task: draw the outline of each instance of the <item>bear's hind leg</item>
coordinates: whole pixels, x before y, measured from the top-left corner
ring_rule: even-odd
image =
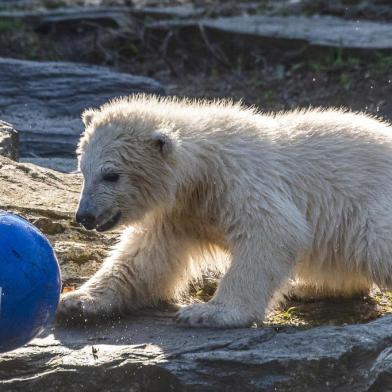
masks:
[[[279,216],[278,211],[275,216],[271,213],[253,225],[246,222],[238,227],[254,228],[246,233],[236,233],[232,239],[232,263],[227,272],[222,279],[212,300],[204,304],[194,304],[181,309],[177,315],[177,321],[181,323],[199,327],[217,327],[221,328],[246,326],[254,322],[263,320],[266,309],[276,290],[290,277],[295,265],[297,258],[307,247],[310,242],[306,222],[300,214],[292,214],[292,220],[287,216]]]

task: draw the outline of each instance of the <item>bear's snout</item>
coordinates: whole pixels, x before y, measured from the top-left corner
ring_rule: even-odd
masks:
[[[84,226],[87,230],[93,230],[96,224],[96,218],[92,213],[86,212],[85,213],[78,211],[75,218],[77,223],[78,223]]]

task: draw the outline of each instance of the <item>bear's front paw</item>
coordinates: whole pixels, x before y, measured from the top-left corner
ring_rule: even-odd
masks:
[[[205,303],[203,304],[195,304],[187,306],[177,312],[175,321],[177,323],[194,327],[228,328],[242,327],[251,325],[254,319],[239,308],[214,303]]]
[[[96,298],[87,292],[77,290],[73,292],[62,296],[57,312],[57,319],[58,321],[67,323],[90,322],[98,318],[104,317],[108,315],[110,309],[106,309],[104,299],[100,297]]]

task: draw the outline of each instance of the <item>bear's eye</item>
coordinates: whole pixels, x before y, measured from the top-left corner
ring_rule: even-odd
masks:
[[[103,180],[106,181],[110,182],[114,182],[118,181],[119,177],[119,174],[115,173],[104,173],[103,176]]]

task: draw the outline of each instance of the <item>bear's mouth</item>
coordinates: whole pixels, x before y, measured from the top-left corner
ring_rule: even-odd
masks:
[[[98,232],[102,232],[107,231],[113,228],[119,223],[121,216],[121,212],[119,211],[114,215],[102,225],[98,225],[97,224],[96,229]]]

